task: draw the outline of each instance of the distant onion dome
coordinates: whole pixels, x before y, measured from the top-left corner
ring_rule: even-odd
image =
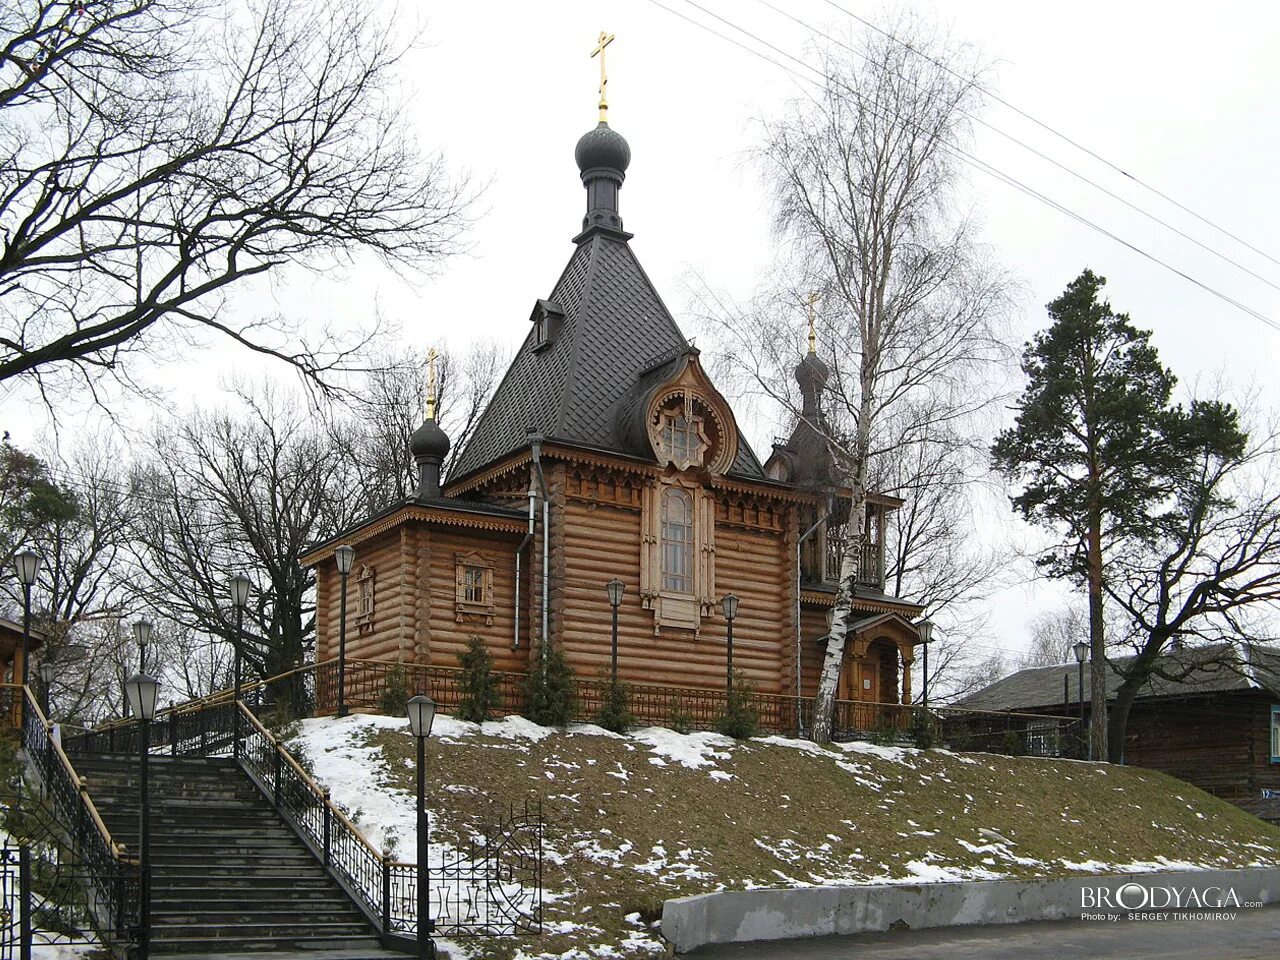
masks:
[[[817,411],[817,400],[830,376],[830,371],[826,364],[811,349],[795,368],[795,376],[804,400],[806,415],[813,416]]]

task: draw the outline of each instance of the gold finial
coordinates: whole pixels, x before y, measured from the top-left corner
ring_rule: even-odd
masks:
[[[614,41],[615,36],[602,30],[599,36],[597,46],[591,53],[591,57],[599,56],[600,60],[599,109],[599,118],[601,122],[607,121],[607,102],[606,97],[607,77],[605,59],[605,48]]]
[[[436,376],[436,362],[438,355],[433,347],[429,352],[427,357],[428,375],[428,384],[426,404],[426,419],[435,421],[436,409],[436,393],[437,389]]]
[[[818,293],[814,292],[808,296],[808,345],[810,353],[816,353],[815,305],[819,298]]]

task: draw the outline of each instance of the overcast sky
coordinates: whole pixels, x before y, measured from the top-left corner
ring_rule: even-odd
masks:
[[[579,229],[585,198],[571,154],[577,137],[595,123],[597,65],[587,56],[602,27],[618,37],[609,49],[610,123],[628,138],[634,152],[620,206],[636,252],[679,321],[685,310],[684,278],[693,270],[732,294],[746,296],[771,257],[767,205],[746,155],[755,142],[753,119],[776,111],[807,88],[801,81],[645,0],[539,3],[496,1],[422,4],[426,44],[408,60],[403,78],[419,135],[485,187],[468,252],[431,277],[397,277],[372,265],[324,278],[296,272],[236,301],[243,312],[285,311],[313,322],[361,326],[377,310],[400,325],[403,341],[419,349],[485,335],[515,346],[525,334],[533,299],[547,295],[571,251],[570,239]],[[1066,6],[1023,2],[914,3],[996,64],[992,83],[1000,96],[1279,260],[1276,158],[1280,152],[1274,41],[1280,33],[1280,4],[1079,3]],[[1272,380],[1280,333],[1143,256],[974,169],[966,188],[985,224],[985,239],[1022,289],[1013,337],[1020,343],[1044,322],[1043,306],[1086,266],[1108,277],[1111,302],[1153,331],[1162,356],[1184,382],[1225,372],[1237,383],[1260,382],[1270,405],[1280,405]],[[1280,319],[1280,265],[1230,239],[994,102],[981,117],[1267,278],[1256,279],[984,128],[977,128],[974,155],[1131,243],[1271,318]],[[172,359],[141,372],[144,379],[168,390],[173,406],[215,403],[229,373],[261,371],[261,362],[218,343],[202,349],[176,348]],[[704,7],[804,59],[816,37],[755,0],[696,0]],[[1000,595],[992,643],[1019,648],[1028,611],[1052,602],[1051,594],[1022,587]],[[815,28],[842,37],[863,29],[825,0],[770,0]],[[32,443],[43,419],[29,396],[4,395],[3,425],[20,445]],[[732,34],[686,0],[660,0],[666,6]],[[837,5],[874,19],[881,4],[839,0]],[[88,411],[63,424],[78,429],[98,420]]]

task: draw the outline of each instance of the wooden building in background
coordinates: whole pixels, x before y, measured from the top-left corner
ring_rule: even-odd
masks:
[[[632,683],[719,690],[725,683],[726,628],[720,599],[731,592],[741,599],[734,630],[734,663],[762,694],[812,697],[821,665],[849,501],[835,491],[819,403],[828,371],[811,345],[796,371],[805,406],[794,433],[762,464],[740,432],[733,414],[637,261],[618,212],[618,196],[631,157],[628,143],[603,121],[579,140],[575,156],[587,194],[587,213],[566,267],[547,298],[533,301],[522,344],[446,480],[439,476],[450,442],[430,415],[411,440],[420,481],[416,494],[317,547],[303,560],[318,573],[317,660],[337,656],[340,581],[333,558],[336,545],[349,543],[357,552],[348,592],[347,657],[455,667],[470,637],[481,637],[502,671],[534,670],[546,641],[560,645],[579,678],[594,679],[610,662],[611,613],[605,583],[616,577],[626,586],[619,614],[620,677]],[[886,517],[901,501],[874,495],[868,504],[869,541],[861,552],[855,613],[839,696],[848,700],[908,704],[919,607],[884,594],[883,542]]]

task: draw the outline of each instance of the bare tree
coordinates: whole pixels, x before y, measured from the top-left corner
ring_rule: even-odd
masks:
[[[135,588],[148,604],[180,628],[201,637],[216,637],[241,650],[248,670],[264,678],[301,664],[314,634],[314,577],[297,562],[310,545],[347,525],[354,518],[353,506],[359,499],[343,484],[342,462],[328,443],[328,434],[294,398],[264,388],[239,392],[240,408],[233,413],[195,413],[156,424],[138,480],[146,502],[134,531],[138,576]],[[244,634],[237,638],[227,582],[235,572],[246,572],[257,585],[245,614]]]
[[[1177,485],[1169,494],[1176,505],[1162,517],[1156,539],[1133,544],[1109,559],[1105,587],[1108,597],[1120,606],[1132,623],[1127,643],[1120,644],[1133,658],[1112,660],[1110,666],[1121,678],[1107,724],[1108,754],[1112,762],[1122,762],[1125,731],[1131,706],[1152,675],[1177,683],[1204,669],[1245,669],[1233,644],[1276,637],[1275,615],[1280,611],[1280,432],[1273,427],[1252,439],[1245,450],[1226,456],[1207,450],[1184,476],[1169,479]],[[1227,642],[1218,657],[1169,658],[1162,655],[1180,646]]]
[[[995,329],[1007,306],[1007,280],[986,262],[972,219],[955,209],[956,163],[951,147],[967,133],[965,115],[979,100],[976,86],[967,53],[904,23],[893,40],[876,33],[864,36],[850,58],[829,52],[824,61],[825,86],[812,100],[797,103],[786,117],[767,123],[761,158],[776,200],[776,229],[788,252],[778,298],[795,314],[800,290],[820,291],[817,337],[831,371],[825,408],[831,424],[812,424],[826,435],[844,486],[851,491],[839,586],[815,708],[814,738],[829,739],[864,531],[867,494],[879,464],[975,415],[992,397],[972,389],[990,373],[985,368],[1006,353]],[[776,376],[778,344],[799,342],[778,337],[770,328],[787,320],[781,308],[762,324],[731,317],[723,324],[731,338],[730,356],[771,397],[799,414],[788,387]]]
[[[374,6],[325,0],[103,0],[82,4],[53,0],[12,0],[0,5],[0,292],[0,382],[22,377],[43,389],[69,381],[94,385],[104,372],[122,377],[127,355],[197,331],[217,333],[253,351],[285,360],[321,387],[366,340],[331,331],[304,331],[283,318],[237,318],[225,307],[231,288],[288,264],[330,269],[362,250],[395,265],[427,267],[454,249],[466,208],[465,187],[448,175],[441,157],[418,149],[393,94],[393,74],[405,49],[402,17],[384,19]]]
[[[333,440],[362,499],[354,506],[359,513],[372,513],[412,494],[419,482],[408,444],[413,433],[424,421],[427,391],[427,366],[424,358],[403,352],[377,357],[365,377],[363,388],[354,392],[350,406],[338,412],[331,421]],[[450,454],[444,466],[445,473],[471,436],[510,358],[499,342],[482,339],[462,351],[441,350],[437,355],[436,418],[451,440]]]
[[[1074,645],[1081,641],[1089,643],[1089,628],[1087,608],[1077,604],[1068,604],[1059,608],[1039,613],[1028,622],[1030,648],[1023,660],[1023,667],[1045,666],[1075,662]]]

